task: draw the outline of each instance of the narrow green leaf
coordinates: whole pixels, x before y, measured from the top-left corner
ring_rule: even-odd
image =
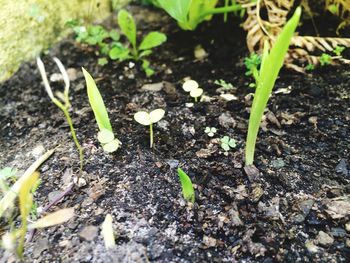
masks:
[[[162,33],[158,32],[149,32],[151,33],[147,34],[141,43],[139,47],[139,50],[144,50],[151,49],[160,45],[166,41],[167,39],[166,35]]]
[[[269,54],[267,51],[268,49],[265,45],[261,67],[257,84],[256,93],[255,93],[250,116],[249,123],[245,153],[246,165],[253,165],[255,145],[261,119],[274,85],[284,61],[289,45],[300,19],[301,13],[301,9],[299,6],[292,17],[284,27],[273,46]]]
[[[177,170],[179,178],[181,183],[183,196],[185,200],[186,200],[193,203],[195,202],[195,194],[193,186],[191,180],[187,174],[180,168],[177,169]]]
[[[82,69],[86,81],[88,97],[90,104],[95,116],[96,121],[100,130],[106,129],[112,132],[113,133],[112,127],[111,126],[106,108],[101,95],[92,76],[83,68]]]
[[[118,23],[123,33],[127,38],[135,49],[136,47],[136,25],[134,20],[131,14],[126,11],[126,10],[123,9],[119,11],[118,16]]]

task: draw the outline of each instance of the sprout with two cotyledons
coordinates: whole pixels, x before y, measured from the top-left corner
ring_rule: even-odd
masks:
[[[150,112],[142,111],[137,112],[134,116],[135,121],[143,125],[151,127],[150,128],[150,148],[154,147],[153,146],[153,124],[157,122],[162,119],[165,114],[165,111],[162,109],[157,109]]]

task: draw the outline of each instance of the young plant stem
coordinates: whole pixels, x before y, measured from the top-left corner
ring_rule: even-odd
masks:
[[[81,177],[83,169],[83,150],[79,142],[78,141],[72,121],[69,113],[67,108],[59,101],[57,99],[53,98],[52,100],[56,106],[60,108],[63,112],[69,125],[71,133],[72,136],[77,148],[78,148],[80,160],[80,170],[78,178],[78,182],[79,182],[79,178]]]
[[[243,7],[241,5],[237,4],[238,5],[227,6],[215,8],[209,9],[202,13],[199,18],[200,20],[207,16],[217,14],[232,12],[241,10]]]
[[[150,127],[150,148],[154,147],[153,146],[153,125],[151,122]]]
[[[194,97],[195,102],[198,102],[198,97]]]

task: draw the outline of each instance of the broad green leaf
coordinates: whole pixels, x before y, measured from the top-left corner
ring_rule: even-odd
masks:
[[[115,246],[115,239],[113,231],[113,224],[112,216],[109,214],[107,214],[103,223],[102,224],[102,228],[101,232],[104,239],[105,246],[107,249],[112,248]]]
[[[135,121],[143,125],[148,126],[151,124],[150,114],[148,112],[142,111],[138,111],[140,112],[137,112],[134,116]]]
[[[112,141],[102,145],[104,151],[110,153],[114,152],[118,149],[120,145],[120,141],[117,139],[115,139]]]
[[[265,45],[262,61],[253,102],[250,115],[245,154],[246,165],[253,165],[255,145],[261,119],[274,85],[284,61],[289,45],[300,19],[301,13],[301,9],[299,6],[290,20],[286,24],[277,39],[269,54],[267,45]]]
[[[111,30],[109,33],[110,38],[115,41],[119,41],[120,37],[120,33],[119,35],[118,31],[114,30]]]
[[[130,57],[129,53],[130,53],[129,49],[124,47],[120,45],[115,45],[109,52],[109,57],[113,60],[117,60],[122,61],[129,58]]]
[[[17,170],[14,168],[8,167],[6,167],[0,170],[0,179],[5,180],[12,177],[16,176]]]
[[[179,178],[181,183],[183,196],[185,200],[186,200],[193,203],[195,202],[195,195],[193,186],[191,180],[187,174],[180,168],[177,169],[177,170]]]
[[[158,0],[160,7],[164,9],[168,14],[180,23],[186,23],[187,21],[189,11],[192,1],[192,0]],[[193,0],[195,1],[197,1],[198,0]]]
[[[88,97],[90,104],[95,116],[96,121],[100,130],[106,129],[112,132],[113,133],[112,127],[111,126],[106,108],[101,95],[92,76],[83,68],[82,69],[86,81]]]
[[[165,114],[165,111],[162,109],[157,109],[155,110],[154,110],[149,114],[151,123],[155,123],[162,119]]]
[[[114,136],[113,132],[110,132],[112,131],[106,129],[102,129],[102,130],[98,132],[98,137],[97,135],[98,140],[101,144],[105,144],[110,142],[114,140],[115,137]]]
[[[40,219],[28,226],[28,228],[32,229],[37,228],[44,228],[59,224],[61,224],[71,219],[74,215],[74,208],[65,208],[49,214]]]
[[[123,9],[119,11],[118,16],[118,23],[123,33],[127,38],[135,49],[136,47],[136,27],[135,22],[131,14],[126,11],[126,10]]]
[[[166,35],[162,33],[158,32],[149,32],[151,33],[147,34],[141,43],[139,47],[139,50],[144,50],[151,49],[160,45],[166,41],[167,39]]]

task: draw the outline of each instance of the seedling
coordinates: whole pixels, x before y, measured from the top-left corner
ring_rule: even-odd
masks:
[[[332,58],[329,54],[323,53],[320,58],[320,62],[321,66],[323,66],[331,64]]]
[[[232,148],[232,149],[236,147],[236,143],[235,139],[228,137],[230,136],[225,136],[220,140],[221,142],[221,148],[227,152]]]
[[[268,101],[282,65],[287,52],[292,37],[299,22],[301,14],[301,8],[298,7],[291,19],[287,22],[269,53],[269,46],[267,41],[265,42],[261,65],[259,73],[256,79],[256,86],[257,86],[250,114],[248,130],[245,153],[245,159],[246,165],[253,165],[255,146],[261,120],[263,113]]]
[[[229,83],[222,79],[218,79],[220,80],[215,80],[214,84],[221,86],[224,90],[229,90],[233,89],[233,85],[230,83]]]
[[[121,30],[131,45],[125,45],[120,42],[120,34],[115,30],[107,31],[102,25],[91,25],[87,26],[81,25],[78,21],[74,20],[68,22],[67,25],[73,29],[77,36],[76,39],[78,42],[85,43],[89,45],[93,45],[98,47],[98,54],[104,56],[98,59],[98,64],[103,65],[108,63],[107,57],[113,60],[124,61],[130,59],[142,61],[142,67],[148,77],[155,73],[151,67],[149,61],[144,58],[152,54],[152,49],[164,43],[167,39],[165,34],[155,31],[151,32],[145,36],[139,45],[137,44],[136,31],[136,25],[134,20],[130,13],[125,10],[120,10],[118,14],[118,23]]]
[[[333,51],[333,53],[337,56],[342,56],[342,53],[345,49],[345,47],[341,46],[336,46],[336,47]]]
[[[247,76],[253,76],[255,80],[256,79],[258,74],[258,69],[261,63],[261,58],[258,54],[254,53],[252,53],[248,58],[247,56],[244,60],[244,63],[247,69],[246,73],[244,74]]]
[[[213,137],[217,131],[218,130],[214,127],[206,127],[204,131],[209,137]]]
[[[315,69],[315,65],[310,63],[304,68],[308,71],[313,71]]]
[[[197,26],[197,25],[206,20],[210,20],[213,14],[224,14],[228,12],[234,12],[242,9],[242,6],[238,4],[226,5],[224,7],[220,7],[216,8],[218,0],[207,1],[199,0],[194,1],[190,0],[173,1],[165,0],[157,0],[157,4],[163,9],[172,17],[176,20],[181,28],[185,30],[194,30]]]
[[[180,168],[177,169],[177,170],[180,181],[182,187],[182,191],[183,197],[186,201],[193,203],[195,202],[195,194],[194,190],[193,185],[189,176]]]
[[[157,122],[162,119],[165,113],[166,112],[162,109],[158,109],[154,110],[149,113],[145,111],[141,111],[137,112],[134,116],[135,121],[143,125],[151,127],[150,128],[150,148],[154,147],[153,146],[153,124]]]
[[[109,118],[108,113],[101,95],[92,76],[83,68],[82,69],[86,82],[89,102],[94,113],[96,122],[97,122],[99,128],[99,132],[97,137],[103,148],[105,152],[111,153],[117,150],[122,142],[115,138]]]
[[[123,60],[126,58],[131,58],[135,60],[143,60],[142,66],[145,71],[147,76],[152,75],[154,71],[149,67],[149,62],[144,58],[152,53],[152,49],[164,43],[167,39],[165,34],[155,31],[148,33],[143,39],[139,45],[137,44],[136,31],[136,25],[134,20],[131,14],[126,11],[127,10],[121,9],[118,14],[118,23],[121,30],[131,44],[131,47],[127,49],[122,48],[117,45],[110,50],[109,55],[111,59],[116,59]]]
[[[47,93],[53,103],[63,112],[68,123],[70,128],[70,131],[76,146],[79,152],[80,160],[80,175],[82,174],[83,166],[83,150],[77,138],[73,124],[72,120],[68,111],[71,106],[69,99],[69,94],[70,82],[67,71],[65,69],[62,63],[59,59],[55,57],[53,59],[57,65],[62,75],[65,85],[63,94],[59,95],[58,98],[54,97],[53,93],[48,80],[44,64],[40,58],[37,58],[37,65],[41,75]]]
[[[185,81],[182,87],[183,87],[184,91],[189,92],[191,97],[193,97],[196,103],[197,101],[198,103],[198,99],[203,93],[203,89],[199,88],[199,84],[196,81],[192,80],[189,80]]]

